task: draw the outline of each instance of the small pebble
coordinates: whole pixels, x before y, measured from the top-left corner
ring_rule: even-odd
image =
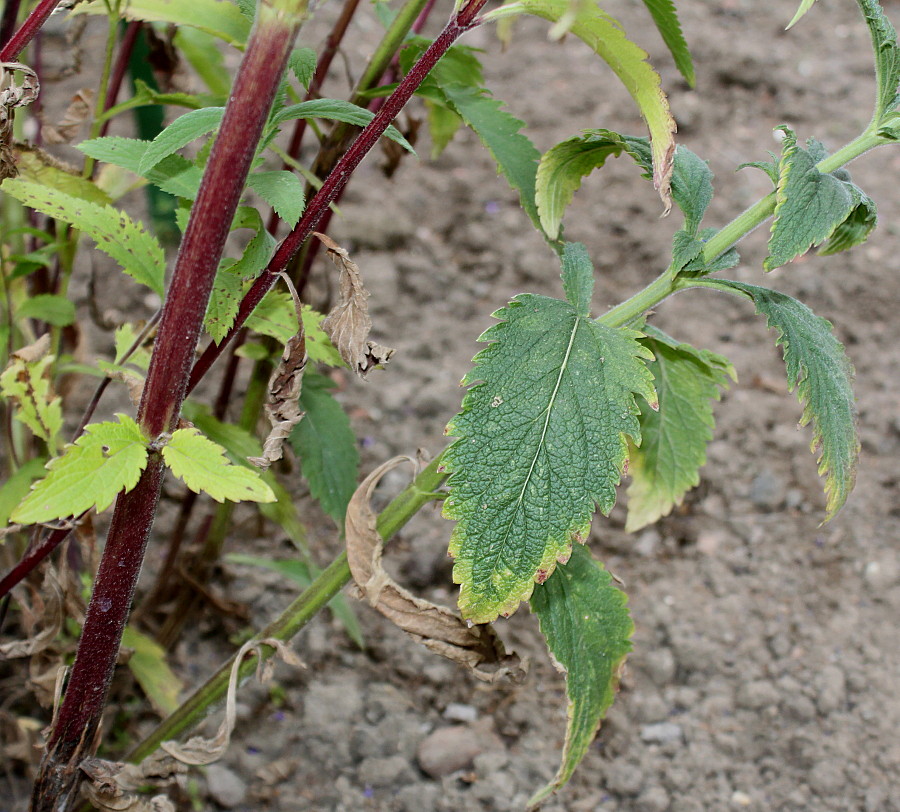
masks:
[[[645,742],[662,744],[672,742],[679,742],[683,741],[683,730],[681,726],[675,723],[669,722],[662,722],[658,723],[644,725],[641,729],[641,739]]]
[[[206,777],[209,796],[218,804],[223,807],[229,809],[243,804],[247,795],[247,785],[240,777],[226,766],[219,764],[211,764],[206,769]]]
[[[477,720],[478,716],[478,711],[473,705],[452,702],[447,705],[442,715],[445,720],[459,722],[473,722]]]

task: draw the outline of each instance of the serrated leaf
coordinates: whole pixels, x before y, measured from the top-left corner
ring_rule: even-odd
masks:
[[[209,107],[189,112],[176,119],[153,139],[147,147],[138,165],[138,174],[144,175],[164,159],[198,138],[218,128],[225,111],[225,107]]]
[[[159,294],[163,295],[163,279],[165,271],[165,258],[163,250],[158,240],[124,212],[120,212],[110,206],[103,206],[80,199],[52,189],[16,179],[8,179],[2,183],[2,190],[26,205],[42,213],[71,224],[92,238],[99,249],[111,257],[134,279]]]
[[[299,459],[302,472],[309,484],[312,495],[318,500],[324,511],[342,527],[349,501],[357,486],[359,455],[355,436],[346,413],[329,391],[334,385],[329,379],[314,373],[305,374],[298,407],[306,413],[292,431],[289,441]]]
[[[42,477],[45,471],[46,459],[42,457],[28,460],[0,485],[0,529],[8,523],[11,514],[17,505],[21,502],[31,489],[31,482]],[[0,545],[5,541],[5,537],[0,534]]]
[[[632,649],[630,639],[635,629],[627,608],[627,595],[612,584],[611,576],[584,546],[576,545],[568,562],[560,565],[546,583],[536,588],[531,603],[552,656],[565,669],[568,704],[566,737],[560,767],[553,781],[533,796],[529,803],[532,808],[566,783],[586,753],[606,712],[614,700],[625,658]]]
[[[177,429],[162,450],[163,459],[174,475],[182,479],[189,489],[197,493],[205,493],[220,503],[226,499],[237,502],[242,501],[271,502],[275,500],[274,494],[258,473],[244,466],[231,463],[226,457],[224,448],[205,437],[195,428]]]
[[[178,0],[129,0],[120,11],[123,18],[130,21],[163,22],[197,28],[234,45],[240,45],[246,42],[250,32],[251,21],[241,13],[237,6],[227,0],[192,0],[188,3]],[[93,2],[80,3],[71,14],[98,14],[107,17],[109,10],[105,0],[93,0]]]
[[[673,0],[643,0],[651,15],[666,45],[669,49],[679,71],[692,88],[695,84],[695,76],[693,62],[679,22]]]
[[[685,493],[699,483],[699,469],[706,463],[706,445],[712,438],[713,419],[712,402],[720,398],[721,392],[736,376],[732,366],[724,357],[677,342],[654,328],[646,328],[647,337],[641,342],[654,354],[655,360],[648,363],[659,399],[658,412],[643,405],[640,417],[642,444],[630,450],[627,532],[634,532],[656,521],[681,503]]]
[[[880,3],[875,0],[857,0],[869,29],[874,54],[877,83],[877,91],[874,121],[879,123],[889,114],[897,108],[900,97],[898,86],[900,82],[900,50],[895,29],[884,13]]]
[[[535,177],[540,153],[528,138],[521,132],[524,122],[502,110],[502,102],[491,97],[485,89],[459,84],[446,84],[439,87],[452,108],[477,135],[496,161],[498,168],[510,185],[519,194],[521,206],[537,228],[541,228],[535,201]]]
[[[20,524],[35,524],[77,515],[91,508],[101,512],[111,505],[119,492],[131,490],[136,484],[147,463],[147,441],[138,425],[127,415],[117,414],[118,422],[105,422],[87,425],[83,435],[72,444],[66,446],[62,455],[49,461],[46,466],[49,473],[35,485],[29,494],[13,512],[11,519]]]
[[[309,88],[311,82],[315,72],[317,60],[317,54],[312,48],[302,47],[291,51],[288,62],[288,67],[305,89]]]
[[[68,195],[102,205],[111,203],[110,196],[93,181],[61,167],[42,150],[17,143],[14,148],[18,177],[22,180],[53,188]]]
[[[289,171],[283,170],[256,172],[249,175],[247,185],[257,193],[269,205],[273,208],[280,218],[293,228],[299,220],[305,204],[304,185],[298,176]]]
[[[51,446],[55,445],[56,437],[62,427],[62,413],[61,398],[53,392],[50,377],[50,367],[54,360],[54,356],[46,355],[32,360],[24,356],[24,351],[20,351],[20,355],[14,354],[7,367],[0,376],[0,395],[15,402],[15,418],[26,425],[34,435],[41,438]]]
[[[75,321],[75,306],[73,302],[63,296],[51,294],[37,294],[28,298],[16,308],[16,316],[21,319],[32,318],[43,321],[58,327],[68,326]]]
[[[258,333],[275,339],[284,345],[297,331],[296,315],[293,301],[289,293],[272,289],[248,317],[245,322],[246,327]]]
[[[766,316],[768,327],[776,329],[779,335],[775,345],[782,347],[786,367],[789,392],[795,389],[804,408],[799,425],[813,424],[812,451],[818,454],[818,473],[825,478],[827,522],[842,507],[854,486],[860,445],[857,432],[857,418],[852,385],[853,370],[842,345],[833,335],[831,322],[817,316],[804,304],[786,295],[766,288],[725,280],[718,281],[748,296],[755,303],[758,313]]]
[[[422,86],[439,87],[449,84],[459,84],[476,87],[484,86],[483,66],[476,55],[481,50],[468,46],[456,44],[450,47],[424,81]],[[411,67],[433,41],[420,36],[410,36],[404,43],[404,47],[400,54],[400,65],[404,74],[408,73]]]
[[[228,333],[236,318],[242,297],[243,279],[241,274],[234,272],[234,263],[220,266],[216,274],[204,318],[204,328],[210,335],[216,344],[220,343]]]
[[[361,127],[365,126],[375,117],[373,112],[345,100],[335,99],[316,99],[298,103],[284,108],[273,117],[273,122],[277,124],[300,118],[308,119],[313,118],[318,118],[352,124]],[[416,154],[414,149],[395,126],[390,125],[385,132],[384,136],[396,142],[411,153]]]
[[[779,164],[779,177],[777,185],[775,214],[768,247],[769,253],[763,264],[765,270],[770,271],[789,262],[810,249],[836,237],[836,243],[825,248],[824,253],[833,253],[864,241],[877,222],[874,204],[861,190],[848,180],[849,174],[844,171],[829,174],[820,172],[816,164],[826,154],[820,143],[812,139],[807,140],[808,150],[800,147],[793,132],[788,127],[780,127],[784,134],[784,148]]]
[[[737,265],[741,259],[736,247],[731,247],[709,262],[704,259],[702,250],[706,243],[719,231],[715,228],[708,228],[700,231],[697,237],[688,239],[688,235],[683,231],[676,232],[673,238],[673,264],[681,275],[706,276],[716,272],[729,269]],[[683,259],[687,259],[686,263],[678,267]]]
[[[674,141],[675,123],[669,110],[668,102],[661,88],[659,76],[648,62],[646,52],[628,39],[618,22],[592,2],[586,2],[578,11],[568,30],[583,41],[608,64],[618,77],[637,105],[650,131],[653,160],[653,182],[667,208],[669,207],[669,189],[675,145]],[[484,18],[488,20],[528,13],[556,23],[571,11],[571,3],[567,0],[517,0],[485,14]]]
[[[572,540],[586,538],[595,504],[606,515],[615,503],[616,488],[627,458],[626,435],[640,442],[636,392],[653,404],[655,397],[650,374],[644,362],[652,355],[636,341],[642,334],[626,328],[610,328],[579,314],[569,303],[525,293],[493,315],[501,321],[490,328],[479,339],[491,343],[474,358],[474,368],[463,378],[463,385],[473,385],[464,398],[462,412],[450,422],[446,431],[457,438],[444,454],[441,463],[451,473],[449,498],[444,503],[444,517],[458,521],[450,541],[450,553],[456,558],[453,580],[461,585],[459,603],[463,616],[479,624],[513,612],[521,601],[529,598],[536,582],[542,582],[571,554]]]
[[[121,646],[132,651],[127,661],[127,666],[155,710],[163,717],[169,716],[179,705],[179,696],[184,688],[184,684],[167,664],[165,649],[154,640],[129,625],[123,631]]]

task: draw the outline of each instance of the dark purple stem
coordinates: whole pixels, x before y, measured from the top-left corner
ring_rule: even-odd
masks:
[[[290,23],[280,18],[259,21],[251,34],[183,241],[167,294],[138,416],[143,432],[152,439],[174,428],[177,422],[215,273],[246,178],[299,26],[296,16]],[[67,690],[44,755],[32,798],[33,812],[63,812],[74,800],[80,778],[78,764],[94,751],[100,720],[160,493],[163,465],[158,453],[152,453],[135,489],[119,495]]]
[[[57,6],[60,0],[41,0],[25,21],[21,27],[0,49],[0,62],[12,62],[16,59],[30,42]]]
[[[16,23],[21,4],[20,0],[7,0],[4,5],[0,22],[0,42],[4,45],[9,41],[12,36]]]
[[[313,231],[330,205],[337,197],[361,161],[376,144],[385,131],[438,61],[461,35],[478,24],[477,15],[487,0],[473,0],[454,17],[412,67],[372,120],[359,135],[337,164],[307,207],[299,223],[278,247],[266,270],[258,277],[242,301],[234,324],[225,338],[218,344],[210,343],[191,370],[188,393],[196,386],[265,295],[273,286],[290,261]]]

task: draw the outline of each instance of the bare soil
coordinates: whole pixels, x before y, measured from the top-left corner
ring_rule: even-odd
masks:
[[[749,305],[708,292],[692,292],[664,303],[652,321],[675,337],[728,356],[741,376],[716,407],[717,427],[701,485],[675,514],[636,536],[624,534],[624,509],[596,520],[588,544],[626,586],[637,630],[620,696],[572,783],[543,807],[548,812],[698,812],[709,810],[877,812],[900,810],[900,704],[896,689],[900,667],[900,518],[896,456],[900,450],[900,345],[897,327],[900,260],[900,154],[886,148],[853,163],[853,178],[880,206],[881,225],[867,245],[833,258],[806,257],[764,277],[765,228],[741,244],[743,262],[730,276],[796,295],[833,323],[855,364],[862,450],[857,490],[839,516],[823,527],[824,498],[795,396],[788,393],[775,337]],[[498,628],[531,665],[524,683],[486,686],[428,652],[358,603],[367,649],[358,651],[331,617],[318,618],[294,643],[307,668],[277,668],[278,691],[247,685],[240,694],[238,731],[228,756],[194,787],[195,808],[412,812],[522,810],[530,794],[554,775],[563,741],[566,705],[563,679],[549,661],[535,622],[524,609]],[[351,185],[330,233],[351,251],[366,277],[378,340],[398,349],[390,366],[363,384],[348,380],[340,393],[361,438],[364,473],[390,456],[443,448],[443,427],[459,406],[461,379],[495,310],[521,291],[560,295],[557,266],[474,136],[466,132],[435,162],[406,161],[387,188],[371,159]],[[697,89],[685,86],[639,3],[618,0],[605,4],[659,66],[679,127],[679,141],[710,161],[718,189],[705,224],[722,225],[770,189],[762,172],[734,168],[778,150],[772,128],[783,123],[836,149],[860,131],[870,118],[873,82],[868,34],[851,0],[822,0],[792,32],[783,31],[797,0],[680,2],[680,15],[698,67]],[[475,31],[466,42],[483,48],[486,78],[542,150],[588,126],[641,134],[640,117],[607,68],[579,42],[549,43],[541,21],[522,21],[506,54],[489,31]],[[567,218],[567,238],[586,242],[598,269],[594,308],[598,314],[639,289],[663,269],[678,215],[660,220],[660,199],[624,158],[587,179]],[[431,599],[454,602],[446,545],[450,527],[428,508],[392,544],[391,564],[406,582]],[[231,566],[216,586],[248,606],[258,628],[291,600],[291,588],[276,576]],[[231,649],[212,613],[176,651],[172,663],[188,681],[197,683]],[[303,509],[314,550],[324,564],[339,547],[334,527],[311,507]],[[230,538],[229,549],[281,556],[288,547],[276,531],[248,542],[250,522]],[[384,491],[401,488],[406,474],[396,471]],[[457,768],[452,757],[468,749],[474,756]],[[888,2],[887,13],[900,23],[900,4]],[[323,263],[315,289],[325,290]]]

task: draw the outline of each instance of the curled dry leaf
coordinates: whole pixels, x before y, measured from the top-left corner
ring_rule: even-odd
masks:
[[[21,360],[26,363],[33,363],[40,360],[48,354],[50,347],[50,333],[44,333],[41,337],[31,344],[14,351],[11,355],[12,358]]]
[[[163,741],[159,747],[180,763],[199,766],[207,765],[220,759],[227,749],[236,720],[236,696],[240,665],[248,653],[256,652],[259,660],[257,668],[257,677],[260,682],[266,682],[271,675],[272,662],[262,657],[261,647],[265,645],[274,648],[277,655],[288,664],[302,667],[303,663],[293,651],[281,641],[274,638],[268,638],[260,640],[251,640],[244,644],[236,655],[231,672],[226,697],[225,717],[215,736],[209,739],[199,736],[193,737],[183,744],[173,741]]]
[[[363,377],[373,368],[387,363],[395,350],[378,344],[368,339],[372,324],[368,312],[367,301],[370,295],[363,285],[360,271],[357,265],[351,261],[348,252],[324,234],[313,232],[315,236],[326,246],[329,255],[340,270],[339,301],[321,324],[342,357],[356,373]]]
[[[13,641],[0,645],[0,656],[11,659],[15,658],[30,657],[47,648],[54,641],[62,626],[63,620],[63,591],[54,570],[48,568],[40,593],[35,592],[33,609],[28,609],[28,604],[20,599],[19,603],[23,610],[23,624],[26,630],[26,639]],[[44,627],[38,632],[34,631],[38,624]]]
[[[37,98],[40,88],[39,80],[36,73],[24,64],[12,62],[0,64],[0,181],[9,177],[14,177],[18,174],[12,149],[13,110],[17,107],[27,106]],[[22,73],[22,85],[16,85],[13,80],[13,72]]]
[[[82,88],[72,98],[61,120],[57,124],[42,126],[42,133],[46,142],[50,144],[61,144],[71,142],[79,133],[85,121],[91,116],[94,104],[94,90],[87,88]]]
[[[81,762],[79,767],[89,780],[82,783],[81,790],[86,799],[102,812],[175,812],[175,807],[165,795],[159,795],[149,798],[133,793],[148,786],[160,786],[172,783],[176,775],[185,773],[187,768],[170,757],[157,751],[138,765],[106,761],[96,758],[88,758]]]
[[[282,458],[284,443],[290,435],[294,427],[302,418],[304,413],[299,409],[299,399],[302,387],[303,373],[308,360],[302,316],[302,306],[297,293],[288,277],[282,274],[292,293],[298,325],[298,332],[287,341],[280,361],[269,379],[265,412],[271,426],[270,432],[264,443],[262,456],[249,458],[252,463],[264,469],[268,469],[272,463]]]
[[[384,541],[377,530],[377,518],[370,505],[371,496],[380,479],[390,470],[406,462],[415,463],[410,457],[397,457],[384,463],[363,480],[348,505],[345,528],[349,568],[362,596],[383,615],[435,653],[468,667],[478,678],[491,682],[503,677],[519,677],[524,669],[517,655],[506,653],[502,642],[490,625],[469,625],[453,610],[416,597],[395,582],[381,565]]]

